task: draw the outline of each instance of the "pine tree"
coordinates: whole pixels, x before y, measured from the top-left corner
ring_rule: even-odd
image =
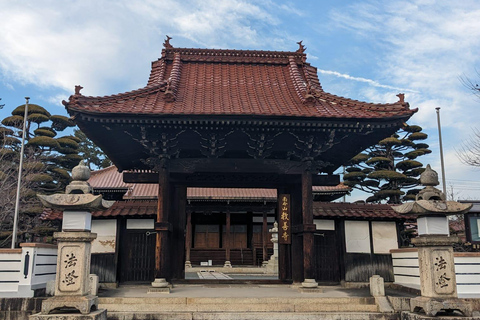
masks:
[[[82,158],[86,160],[90,169],[106,168],[112,164],[108,158],[99,147],[94,144],[81,130],[75,128],[74,132],[74,136],[79,140],[78,154],[83,157]],[[96,168],[91,168],[93,164]]]
[[[380,202],[385,200],[389,203],[401,203],[401,201],[414,200],[419,190],[414,188],[419,185],[419,176],[424,171],[423,164],[415,159],[421,156],[432,152],[429,149],[429,145],[420,141],[427,139],[428,135],[422,132],[422,127],[415,125],[406,125],[392,136],[382,140],[377,144],[367,149],[350,160],[347,164],[346,173],[344,176],[344,184],[372,194],[372,195],[365,200],[368,202]]]
[[[23,163],[18,230],[23,240],[29,240],[33,235],[44,234],[51,230],[46,226],[42,225],[38,219],[44,208],[36,197],[36,193],[49,194],[63,191],[70,180],[69,171],[82,159],[77,153],[79,139],[73,136],[68,135],[57,137],[58,133],[64,131],[66,128],[76,126],[69,118],[59,115],[52,115],[43,107],[33,104],[29,104],[26,124],[24,161]],[[21,105],[12,111],[12,115],[2,120],[0,128],[0,195],[1,217],[0,226],[0,239],[8,239],[13,228],[13,219],[22,134],[25,106]],[[5,240],[3,246],[9,245]]]

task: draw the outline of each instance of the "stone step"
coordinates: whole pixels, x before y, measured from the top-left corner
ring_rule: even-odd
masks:
[[[276,312],[335,312],[339,311],[350,312],[377,312],[378,310],[377,305],[358,305],[354,304],[342,305],[329,304],[323,305],[299,304],[278,305],[256,304],[249,305],[221,304],[205,304],[173,305],[163,304],[156,305],[150,304],[151,305],[118,304],[120,305],[113,304],[111,305],[99,304],[99,308],[103,308],[113,312],[200,312]]]
[[[111,312],[149,312],[153,313],[170,312],[187,312],[191,313],[200,312],[211,312],[215,313],[220,312],[284,312],[289,313],[304,312],[377,312],[378,308],[374,298],[367,298],[358,297],[354,298],[99,298],[99,308],[104,308]]]
[[[314,313],[310,312],[225,312],[179,312],[175,313],[167,312],[163,313],[133,312],[109,312],[107,314],[109,320],[169,320],[173,319],[178,320],[277,320],[365,320],[400,320],[399,314],[387,314],[375,312],[358,312],[354,313],[342,312],[318,312]]]
[[[363,304],[375,304],[375,298],[371,297],[319,297],[315,298],[303,297],[261,297],[257,298],[233,297],[224,298],[220,297],[161,297],[158,296],[154,297],[99,297],[98,300],[100,304],[141,304],[145,305],[152,304],[180,304],[184,305],[191,304],[272,304]]]

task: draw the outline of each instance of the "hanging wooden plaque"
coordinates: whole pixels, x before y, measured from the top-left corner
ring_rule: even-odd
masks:
[[[279,222],[278,231],[278,244],[291,244],[291,221],[290,194],[279,194],[278,201]]]

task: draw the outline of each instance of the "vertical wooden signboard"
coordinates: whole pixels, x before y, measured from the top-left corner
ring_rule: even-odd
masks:
[[[290,215],[291,211],[290,204],[290,194],[279,194],[278,202],[279,222],[279,231],[278,244],[291,244],[291,219]]]

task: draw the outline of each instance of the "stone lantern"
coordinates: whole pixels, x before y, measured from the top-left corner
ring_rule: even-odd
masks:
[[[273,249],[273,253],[269,260],[265,263],[266,273],[269,274],[278,274],[278,224],[275,220],[273,227],[273,228],[269,229],[269,233],[271,233],[271,243],[272,241],[274,247]]]
[[[98,236],[91,232],[91,212],[106,209],[113,205],[114,201],[104,201],[101,195],[92,195],[92,188],[87,181],[90,176],[90,170],[82,161],[72,169],[72,181],[66,188],[65,194],[43,195],[37,195],[45,207],[51,208],[63,211],[62,231],[54,234],[58,242],[57,271],[55,283],[55,296],[42,302],[41,313],[31,316],[31,320],[50,319],[60,318],[64,319],[77,317],[70,311],[73,309],[79,311],[83,318],[98,319],[106,319],[106,310],[98,310],[98,297],[90,294],[89,285],[91,250],[91,242]],[[68,316],[61,316],[61,311],[69,311]],[[56,314],[51,314],[54,310]]]
[[[420,183],[426,187],[417,194],[415,202],[408,202],[392,208],[397,212],[406,215],[417,216],[418,236],[411,241],[418,249],[419,268],[420,274],[421,296],[410,300],[411,312],[418,312],[422,310],[429,316],[434,316],[442,309],[448,313],[458,310],[466,316],[471,316],[472,312],[471,306],[457,298],[456,281],[453,250],[452,244],[458,242],[458,237],[449,235],[448,215],[464,214],[469,211],[472,205],[446,200],[445,194],[434,187],[439,184],[437,174],[428,164],[426,170],[421,174]]]

